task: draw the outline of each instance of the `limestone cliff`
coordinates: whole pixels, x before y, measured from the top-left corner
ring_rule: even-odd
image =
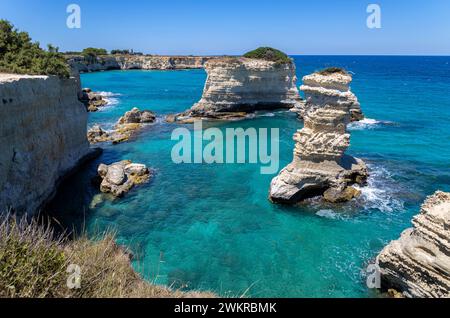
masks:
[[[91,153],[86,136],[87,114],[84,106],[78,101],[79,83],[76,78],[66,79],[61,79],[57,77],[0,74],[0,117],[2,118],[0,126],[0,212],[9,207],[19,212],[34,213],[41,204],[51,196],[55,189],[55,185],[84,158]]]
[[[421,209],[421,213],[413,219],[413,227],[404,231],[399,239],[386,246],[377,258],[377,263],[380,269],[382,286],[386,288],[393,288],[401,292],[408,297],[450,297],[450,193],[438,192],[426,199]]]
[[[68,62],[72,69],[82,73],[87,72],[92,72],[110,70],[128,70],[132,69],[155,70],[197,69],[203,67],[205,62],[211,58],[209,57],[195,56],[168,56],[146,55],[109,55],[105,56],[101,56],[93,59],[86,59],[82,56],[72,56],[68,57]]]
[[[208,75],[201,100],[189,110],[176,116],[175,120],[182,121],[187,121],[191,118],[205,117],[206,118],[219,119],[231,117],[243,117],[245,113],[254,111],[296,107],[301,100],[296,85],[295,63],[278,63],[259,59],[239,58],[221,58],[211,60],[205,63],[205,68]]]
[[[316,73],[304,78],[304,85],[300,88],[305,94],[306,99],[304,117],[304,128],[298,131],[294,136],[296,143],[293,162],[283,169],[277,177],[272,180],[270,191],[270,198],[273,202],[286,203],[294,203],[313,196],[323,195],[326,200],[332,202],[343,202],[351,199],[360,193],[350,185],[357,183],[362,184],[367,176],[367,170],[363,161],[344,154],[350,143],[350,135],[347,131],[347,125],[351,119],[351,108],[353,101],[349,99],[350,93],[348,88],[351,78],[348,74],[336,72],[324,75]]]
[[[341,100],[345,98],[350,105],[349,106],[351,117],[351,121],[358,121],[364,119],[364,115],[362,111],[361,106],[355,94],[351,91],[349,86],[352,81],[352,76],[347,72],[345,78],[342,79],[344,82],[335,87],[336,83],[332,82],[325,82],[317,83],[315,80],[315,75],[309,75],[304,77],[303,80],[305,87],[309,86],[312,87],[319,85],[324,88],[333,90],[334,89],[338,90],[341,93],[347,93],[345,94],[341,94]],[[303,118],[307,110],[308,104],[310,107],[313,103],[302,103],[297,105],[298,106],[291,109],[291,110],[298,113]],[[323,75],[327,75],[328,71],[331,75],[333,71],[340,71],[340,69],[335,68],[331,68],[320,72]]]

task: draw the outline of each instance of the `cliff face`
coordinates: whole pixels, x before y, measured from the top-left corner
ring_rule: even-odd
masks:
[[[270,198],[273,202],[286,203],[294,203],[316,195],[323,195],[326,200],[332,202],[341,202],[349,200],[358,195],[358,191],[350,185],[357,183],[363,183],[367,176],[367,170],[365,164],[359,159],[344,154],[350,143],[350,136],[346,128],[351,119],[351,107],[353,103],[349,98],[350,94],[348,86],[351,80],[350,76],[338,73],[326,75],[316,73],[304,78],[304,85],[300,88],[305,94],[306,100],[304,116],[304,128],[298,131],[294,136],[296,143],[293,162],[283,169],[277,177],[272,180],[270,191]]]
[[[55,186],[61,178],[75,166],[79,161],[90,153],[86,135],[87,113],[84,107],[78,100],[79,84],[76,79],[60,79],[56,77],[0,74],[0,117],[2,118],[0,126],[0,212],[10,207],[19,212],[33,213],[54,192]]]
[[[90,72],[110,70],[127,70],[132,69],[155,70],[198,69],[199,68],[203,68],[204,64],[211,57],[185,56],[150,56],[128,55],[109,55],[107,56],[101,56],[91,61],[88,61],[81,56],[74,56],[69,58],[68,62],[72,69],[77,70],[82,73],[85,72]]]
[[[205,68],[208,75],[201,100],[186,112],[177,116],[177,120],[184,121],[188,118],[197,117],[216,118],[235,117],[241,117],[243,113],[271,109],[296,107],[301,101],[296,85],[295,64],[291,63],[280,64],[264,60],[243,58],[221,58],[211,60],[205,63]]]
[[[404,231],[399,239],[386,246],[377,258],[377,263],[380,269],[382,286],[400,291],[407,297],[450,297],[450,193],[438,192],[426,199],[421,209],[421,213],[413,219],[414,227]]]

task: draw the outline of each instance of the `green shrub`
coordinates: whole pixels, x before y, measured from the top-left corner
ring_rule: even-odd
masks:
[[[316,73],[323,75],[329,75],[337,73],[345,75],[349,74],[348,73],[345,69],[337,67],[330,67],[319,71]]]
[[[86,57],[86,56],[90,56],[95,57],[102,55],[106,55],[108,54],[107,50],[99,48],[95,48],[89,47],[91,48],[86,48],[82,51],[82,55]]]
[[[70,70],[62,53],[58,53],[58,48],[48,45],[48,51],[41,49],[38,42],[33,42],[27,32],[20,32],[9,22],[5,20],[0,20],[0,72],[4,72],[21,74],[40,75],[57,75],[66,78],[70,77]]]
[[[261,47],[257,49],[249,52],[243,55],[245,56],[243,57],[255,59],[260,59],[268,61],[271,61],[282,64],[288,63],[292,63],[292,60],[284,53],[276,49],[268,47]]]

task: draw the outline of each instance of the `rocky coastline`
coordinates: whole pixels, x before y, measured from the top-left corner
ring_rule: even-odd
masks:
[[[426,199],[421,208],[420,214],[413,218],[413,227],[404,231],[399,239],[391,242],[381,251],[376,260],[381,276],[381,284],[384,289],[394,289],[405,297],[424,298],[450,298],[450,193],[438,191]]]
[[[360,195],[360,191],[352,185],[364,183],[368,175],[365,163],[360,159],[344,154],[350,143],[350,135],[347,131],[347,125],[351,120],[351,108],[354,103],[348,88],[352,76],[341,70],[327,74],[315,73],[304,78],[304,84],[300,89],[305,93],[306,101],[304,111],[304,128],[298,131],[294,136],[296,143],[293,162],[283,169],[278,176],[273,179],[270,186],[269,197],[271,202],[293,204],[315,196],[322,196],[325,201],[336,203],[348,201]]]
[[[297,79],[295,71],[295,65],[292,61],[285,63],[242,57],[229,57],[225,58],[213,59],[205,63],[205,69],[207,73],[207,78],[201,100],[190,109],[180,114],[168,117],[168,121],[172,122],[189,123],[197,119],[224,120],[245,118],[250,113],[261,110],[287,109],[300,107],[301,99],[296,84]]]
[[[134,69],[151,70],[172,70],[195,69],[199,69],[203,68],[205,63],[213,57],[205,56],[169,56],[147,55],[127,55],[118,54],[116,55],[104,55],[91,58],[87,58],[81,55],[72,55],[66,57],[68,63],[72,70],[76,70],[80,73],[94,72],[112,70],[130,70]]]
[[[88,129],[87,138],[90,144],[94,144],[104,142],[111,142],[114,144],[118,144],[127,141],[146,125],[156,122],[156,115],[152,111],[146,110],[140,110],[135,107],[133,109],[125,113],[116,123],[113,130],[109,131],[104,130],[101,126],[97,124]]]

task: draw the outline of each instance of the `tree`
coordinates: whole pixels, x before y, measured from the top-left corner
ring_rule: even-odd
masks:
[[[39,42],[33,42],[27,32],[19,32],[11,23],[6,20],[0,20],[0,72],[6,72],[22,74],[39,75],[57,75],[66,78],[70,77],[70,69],[63,55],[60,53],[58,48],[48,44],[48,51],[43,50],[40,46]]]

